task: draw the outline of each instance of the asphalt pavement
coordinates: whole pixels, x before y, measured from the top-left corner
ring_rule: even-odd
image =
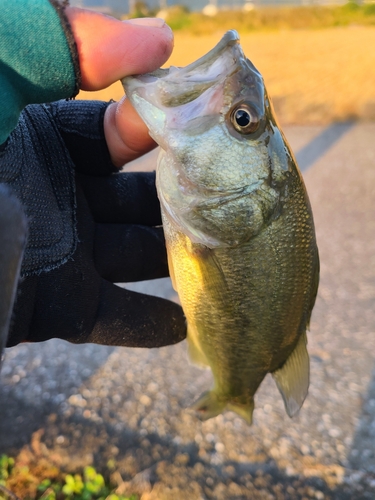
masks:
[[[115,480],[123,480],[122,491],[138,493],[143,500],[258,499],[375,499],[375,199],[375,123],[345,123],[323,128],[318,126],[290,126],[283,129],[299,161],[313,208],[321,260],[321,283],[308,337],[311,362],[311,383],[308,397],[299,415],[290,420],[284,410],[281,398],[270,376],[266,378],[256,396],[253,426],[249,426],[236,415],[229,412],[202,423],[188,407],[210,384],[210,372],[189,365],[185,344],[150,350],[104,347],[93,345],[75,346],[55,339],[38,345],[24,344],[7,350],[0,378],[0,452],[16,453],[31,442],[34,452],[58,462],[65,471],[91,463],[105,471],[109,459],[116,462]],[[168,279],[125,285],[132,289],[177,299]]]

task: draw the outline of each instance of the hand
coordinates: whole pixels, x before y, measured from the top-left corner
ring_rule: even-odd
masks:
[[[164,238],[162,233],[160,213],[154,182],[154,174],[111,174],[107,164],[100,171],[90,172],[90,150],[86,154],[86,167],[82,169],[79,160],[75,160],[78,245],[71,259],[56,269],[27,277],[20,282],[12,320],[8,346],[24,341],[42,341],[54,337],[62,338],[75,343],[90,342],[113,345],[156,347],[181,341],[186,335],[185,321],[181,307],[169,301],[128,291],[117,287],[113,283],[157,278],[168,275]],[[164,62],[172,49],[172,37],[168,26],[154,27],[118,21],[95,13],[67,7],[66,11],[77,42],[84,89],[98,89],[128,74],[153,70]],[[119,166],[153,148],[155,144],[149,137],[145,126],[126,101],[108,105],[104,117],[104,129],[112,162]],[[76,105],[77,117],[82,111],[83,103],[64,102],[51,105],[52,114],[58,123],[59,107],[69,107],[69,115]],[[72,158],[77,153],[79,137],[70,137],[62,125],[60,134],[67,145],[71,140],[70,151]],[[36,132],[41,145],[45,134],[41,118],[35,121],[41,127]],[[31,118],[32,113],[38,113],[38,106],[28,112]],[[43,146],[36,149],[43,158]]]

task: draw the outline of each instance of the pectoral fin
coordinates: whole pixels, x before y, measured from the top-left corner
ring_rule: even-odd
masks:
[[[309,358],[306,346],[307,343],[306,332],[300,338],[294,350],[287,359],[283,366],[279,369],[272,373],[272,375],[283,398],[287,414],[291,417],[297,413],[301,407],[307,394],[309,385]]]
[[[195,260],[199,269],[200,277],[205,295],[205,300],[208,300],[215,304],[215,307],[225,311],[226,308],[230,307],[232,302],[225,275],[214,250],[199,244],[193,244],[189,251],[190,258]]]
[[[201,348],[198,338],[197,332],[188,324],[187,332],[188,354],[189,360],[194,364],[201,367],[208,368],[209,364],[205,355]]]

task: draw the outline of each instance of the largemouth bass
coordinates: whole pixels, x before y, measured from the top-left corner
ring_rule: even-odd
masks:
[[[157,187],[161,205],[171,278],[187,318],[189,355],[194,363],[212,368],[214,387],[202,395],[194,406],[205,420],[227,409],[235,411],[251,424],[254,405],[254,395],[266,374],[271,373],[283,398],[287,414],[293,417],[303,404],[309,385],[309,362],[306,333],[317,292],[319,277],[319,261],[312,213],[303,181],[292,152],[278,124],[261,75],[241,50],[237,33],[230,30],[208,54],[184,68],[161,69],[149,74],[123,79],[126,93],[161,148],[157,166]]]

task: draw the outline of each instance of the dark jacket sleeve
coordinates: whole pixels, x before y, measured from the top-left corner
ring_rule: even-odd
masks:
[[[4,143],[12,130],[16,127],[21,111],[27,104],[48,102],[75,96],[78,92],[80,80],[78,57],[74,40],[67,19],[64,14],[62,5],[55,0],[0,0],[0,140],[0,144]]]

